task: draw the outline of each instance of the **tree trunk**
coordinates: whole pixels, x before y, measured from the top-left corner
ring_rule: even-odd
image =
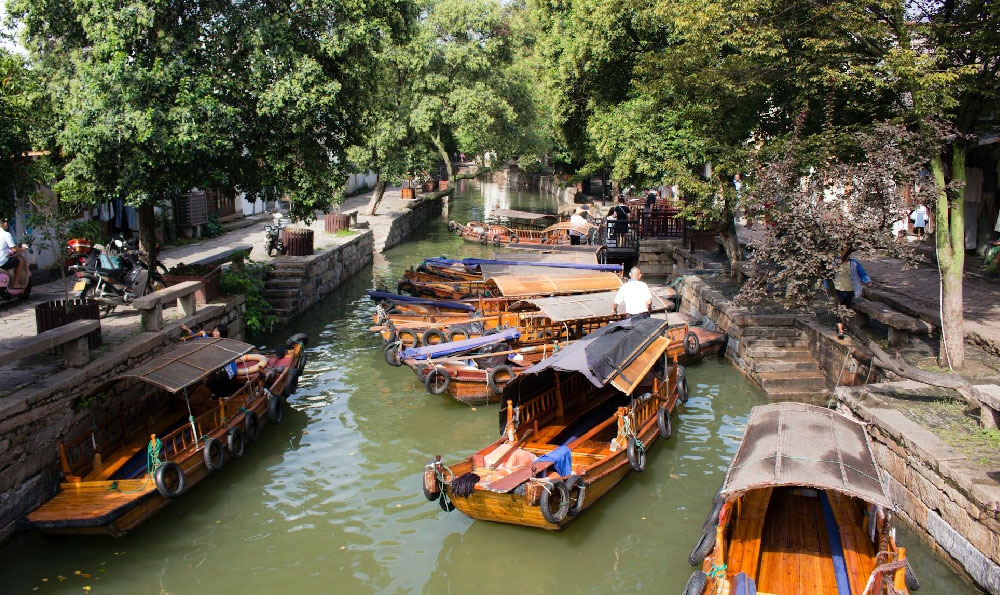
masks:
[[[156,239],[156,221],[154,205],[152,201],[148,199],[138,207],[139,223],[139,235],[141,252],[150,272],[155,271],[158,254],[158,247]]]
[[[938,193],[935,217],[935,238],[938,262],[941,273],[941,326],[942,330],[938,360],[941,367],[957,370],[964,368],[965,355],[964,338],[963,279],[964,265],[964,187],[956,191],[954,201],[950,205],[945,182],[943,159],[938,155],[931,158],[931,167]],[[965,146],[958,142],[953,146],[952,171],[954,180],[965,180]]]
[[[732,277],[738,277],[738,267],[739,263],[742,259],[742,253],[737,236],[735,222],[735,216],[730,201],[726,198],[722,211],[719,231],[722,244],[730,263],[730,273]]]
[[[612,197],[611,197],[613,201],[617,201],[618,198],[621,192],[620,180],[613,180],[612,185]]]
[[[376,211],[383,198],[386,187],[386,182],[383,176],[377,173],[377,181],[370,201],[368,207],[368,215],[373,217],[376,213]]]
[[[444,161],[448,180],[453,180],[453,169],[452,162],[441,140],[439,129],[430,138]]]

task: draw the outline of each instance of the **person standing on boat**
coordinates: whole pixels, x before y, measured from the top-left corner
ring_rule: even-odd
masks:
[[[651,309],[653,297],[646,283],[641,281],[642,275],[640,268],[636,266],[631,269],[629,274],[630,280],[620,287],[617,292],[612,305],[613,314],[618,314],[619,306],[624,305],[625,313],[630,316],[635,316],[644,314],[648,315]]]
[[[576,209],[574,213],[569,219],[570,224],[581,229],[586,229],[589,225],[586,219],[582,216],[583,210],[581,209]],[[574,229],[569,230],[571,245],[581,245],[581,240],[584,236],[583,232],[577,231]]]

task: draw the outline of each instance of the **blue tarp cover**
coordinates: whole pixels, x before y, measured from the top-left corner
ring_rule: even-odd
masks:
[[[385,299],[388,300],[406,302],[414,304],[430,305],[453,309],[468,311],[475,311],[475,306],[464,302],[446,301],[409,296],[374,290],[370,290],[369,295],[373,301],[377,301]]]
[[[459,341],[441,343],[434,345],[404,349],[401,355],[401,359],[415,358],[438,357],[464,352],[491,344],[519,338],[520,332],[516,329],[508,329],[491,335]]]
[[[561,446],[548,454],[538,457],[535,462],[553,461],[556,472],[561,476],[567,476],[572,474],[572,469],[571,450],[566,446]]]

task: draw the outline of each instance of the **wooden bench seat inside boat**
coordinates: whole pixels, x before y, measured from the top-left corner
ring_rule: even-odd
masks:
[[[175,409],[164,409],[148,420],[146,427],[148,431],[141,432],[126,444],[109,454],[99,469],[93,470],[82,479],[86,481],[101,481],[109,479],[124,465],[139,453],[145,453],[150,441],[150,434],[161,436],[168,434],[182,425],[187,420],[187,412],[182,413]]]

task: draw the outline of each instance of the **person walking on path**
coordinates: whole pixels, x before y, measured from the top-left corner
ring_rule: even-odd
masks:
[[[873,283],[858,260],[850,257],[854,249],[848,247],[844,251],[837,265],[833,281],[833,285],[839,307],[848,308],[855,297],[861,297],[864,285],[871,287]],[[845,339],[843,315],[838,314],[839,318],[837,323],[838,333],[838,339]]]
[[[629,274],[630,280],[620,287],[615,296],[612,308],[614,314],[618,313],[619,306],[624,305],[625,313],[630,316],[640,315],[644,314],[648,315],[651,309],[653,297],[646,283],[641,281],[642,275],[640,268],[636,266],[631,269]]]
[[[923,239],[924,237],[925,229],[929,216],[927,209],[923,204],[919,204],[915,210],[910,214],[910,219],[913,223],[914,232],[918,238]]]

